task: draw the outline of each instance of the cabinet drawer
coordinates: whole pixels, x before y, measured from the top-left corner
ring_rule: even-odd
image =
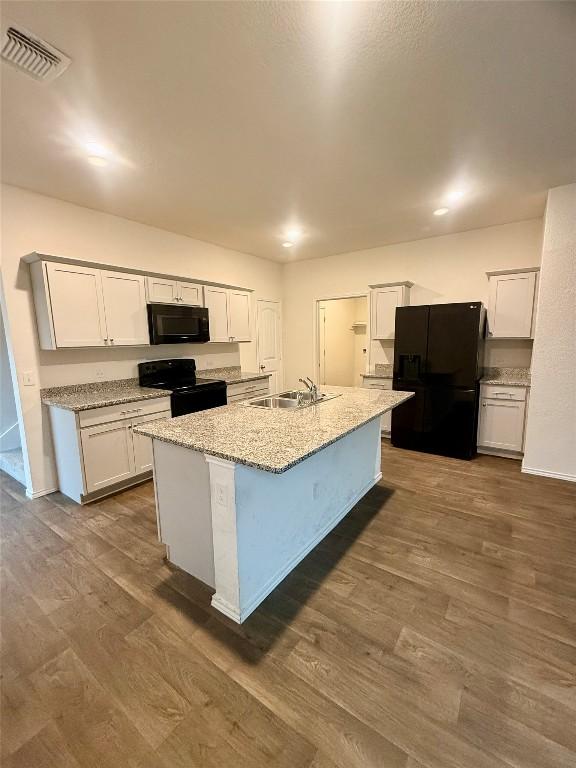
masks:
[[[363,387],[365,388],[385,390],[392,390],[392,380],[388,379],[364,378],[363,381]]]
[[[134,401],[122,404],[95,408],[79,412],[79,426],[83,428],[115,421],[117,420],[163,412],[164,411],[170,410],[170,397],[160,397],[147,400]]]
[[[491,399],[503,400],[526,401],[526,387],[515,387],[496,385],[481,385],[481,397]]]
[[[268,392],[269,387],[268,382],[268,377],[244,383],[232,384],[227,385],[227,394],[228,400],[238,396],[252,396],[253,393],[260,393],[261,391]]]

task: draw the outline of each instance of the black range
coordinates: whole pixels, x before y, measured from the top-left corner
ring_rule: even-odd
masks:
[[[201,378],[196,378],[196,364],[194,359],[188,358],[179,358],[138,363],[139,386],[171,390],[171,412],[173,417],[217,407],[227,404],[227,386],[224,380]]]

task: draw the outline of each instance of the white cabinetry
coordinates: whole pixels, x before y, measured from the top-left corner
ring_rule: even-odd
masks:
[[[410,288],[413,284],[409,282],[375,285],[370,286],[370,300],[371,340],[386,340],[394,338],[395,328],[395,313],[397,307],[408,305]]]
[[[63,263],[39,261],[31,264],[31,272],[41,349],[53,349],[71,347],[93,347],[119,345],[148,345],[149,341],[144,284],[144,276],[104,270]]]
[[[204,306],[203,291],[203,285],[198,283],[174,280],[166,278],[147,276],[146,281],[147,299],[149,303],[156,303],[179,304],[195,306]]]
[[[60,489],[62,493],[80,503],[144,479],[152,468],[152,451],[150,438],[133,433],[133,427],[141,423],[171,416],[169,396],[144,401],[92,409],[76,413],[53,406],[49,407]]]
[[[388,390],[392,390],[392,380],[390,379],[371,377],[362,375],[363,383],[363,387],[369,389]],[[391,431],[391,422],[392,412],[390,411],[382,415],[381,420],[381,431],[383,435],[389,436]]]
[[[209,312],[210,342],[242,342],[251,341],[251,293],[247,291],[210,286],[205,286],[204,292],[205,304]]]
[[[232,403],[255,398],[261,396],[263,397],[269,395],[269,375],[261,378],[247,382],[236,383],[227,385],[227,402]]]
[[[533,338],[534,311],[537,285],[538,268],[528,269],[487,273],[489,281],[488,322],[488,336],[492,338]]]
[[[478,446],[480,450],[485,449],[492,453],[521,453],[523,449],[526,399],[527,391],[525,387],[514,387],[494,385],[481,385],[478,433]]]

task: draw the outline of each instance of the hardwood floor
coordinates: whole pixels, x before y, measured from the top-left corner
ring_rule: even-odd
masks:
[[[395,450],[383,444],[383,480],[239,628],[209,608],[210,592],[185,574],[167,566],[156,538],[153,492],[151,482],[83,509],[58,493],[30,502],[16,482],[2,474],[2,665],[3,765],[7,768],[332,768],[548,768],[576,766],[576,487],[572,484],[520,474],[518,462],[484,456],[470,463]]]

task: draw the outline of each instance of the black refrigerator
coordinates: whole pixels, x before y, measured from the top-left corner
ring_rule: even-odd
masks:
[[[393,389],[414,392],[415,396],[392,411],[391,441],[394,446],[457,458],[470,459],[475,456],[479,393],[479,381],[482,375],[483,349],[485,330],[485,310],[481,302],[458,303],[401,307],[396,310],[394,354]]]

